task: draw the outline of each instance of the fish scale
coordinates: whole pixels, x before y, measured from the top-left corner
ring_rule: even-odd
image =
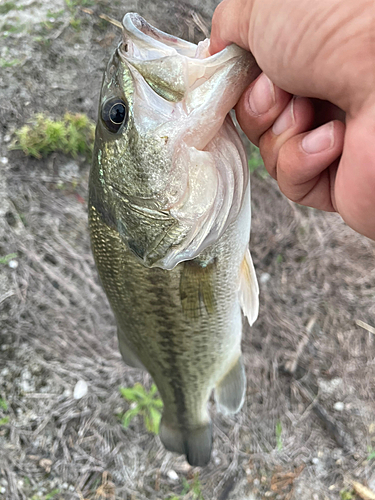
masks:
[[[155,30],[135,14],[127,14],[124,19],[124,45],[110,61],[103,81],[93,161],[89,184],[89,224],[93,253],[102,283],[116,318],[120,351],[127,364],[147,370],[154,379],[164,403],[159,436],[167,449],[184,454],[192,465],[204,465],[209,461],[212,447],[212,426],[206,403],[214,389],[218,409],[224,413],[235,413],[242,406],[246,383],[241,357],[242,310],[252,323],[256,318],[258,306],[258,288],[248,248],[250,229],[250,202],[249,179],[243,146],[230,119],[226,115],[256,70],[249,55],[237,47],[229,47],[220,55],[194,60],[195,52],[202,54],[203,49]],[[220,74],[226,87],[220,90],[223,103],[214,101],[220,112],[215,121],[209,120],[206,125],[198,110],[205,110],[215,98]],[[184,72],[173,80],[165,70],[168,54],[180,62],[175,69]],[[161,73],[153,47],[156,43],[159,53],[166,51]],[[115,117],[122,116],[125,123],[109,122],[111,106],[117,106]],[[133,57],[137,53],[151,57],[151,65]],[[201,78],[190,92],[189,87],[193,79],[190,70]],[[192,131],[194,126],[199,136],[195,147]],[[189,110],[179,101],[189,98]],[[206,85],[210,77],[215,78],[215,85]],[[137,43],[144,49],[137,52]],[[154,113],[165,106],[163,113]]]

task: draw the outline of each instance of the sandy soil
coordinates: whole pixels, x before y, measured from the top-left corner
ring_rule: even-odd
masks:
[[[279,192],[275,183],[258,169],[252,178],[253,224],[251,247],[261,287],[261,313],[254,327],[245,331],[243,347],[248,379],[248,394],[243,410],[234,418],[225,418],[213,412],[215,441],[212,461],[205,469],[193,469],[181,458],[165,451],[158,438],[146,432],[141,419],[135,419],[127,430],[122,427],[117,415],[129,407],[119,394],[119,386],[131,386],[138,381],[149,387],[149,377],[123,364],[118,353],[113,316],[98,281],[89,246],[86,202],[89,165],[83,158],[73,159],[57,153],[42,160],[26,158],[22,152],[8,150],[13,132],[39,111],[58,118],[66,111],[87,113],[94,121],[103,69],[119,35],[116,28],[98,16],[102,13],[120,20],[126,11],[137,11],[158,28],[194,41],[205,38],[215,2],[123,1],[49,1],[18,0],[0,3],[0,131],[0,257],[16,252],[12,263],[0,265],[0,397],[8,404],[0,406],[0,432],[0,498],[5,500],[90,499],[167,499],[175,495],[184,499],[253,500],[272,498],[282,500],[312,500],[366,498],[351,494],[353,480],[375,491],[375,353],[375,274],[375,244],[349,230],[337,215],[320,213],[289,203]],[[88,383],[88,394],[77,401],[71,396],[78,379]],[[183,478],[201,488],[183,494]]]

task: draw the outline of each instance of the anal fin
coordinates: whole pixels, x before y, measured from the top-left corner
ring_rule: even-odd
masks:
[[[185,454],[190,465],[195,466],[203,466],[207,465],[211,457],[212,443],[212,426],[211,422],[208,423],[199,427],[183,429],[169,425],[164,418],[162,418],[159,435],[162,442],[167,450],[181,454]]]
[[[215,400],[219,411],[224,415],[235,414],[241,409],[244,400],[246,388],[246,377],[241,355],[236,362],[217,385],[215,389]]]
[[[248,319],[250,326],[254,323],[258,316],[259,308],[259,288],[255,271],[251,256],[249,249],[247,249],[241,266],[240,285],[239,298],[240,304],[244,314]]]
[[[127,340],[125,335],[119,326],[117,332],[119,345],[119,349],[122,357],[124,361],[128,366],[141,369],[146,371],[146,369],[131,348]]]

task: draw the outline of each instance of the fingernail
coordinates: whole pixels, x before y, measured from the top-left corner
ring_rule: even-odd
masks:
[[[304,151],[309,154],[314,154],[319,153],[325,150],[332,148],[334,143],[334,122],[330,122],[314,130],[308,134],[304,137],[301,144]]]
[[[252,89],[250,93],[249,100],[249,104],[250,108],[254,115],[258,116],[263,114],[270,110],[274,106],[275,102],[275,91],[274,86],[267,76],[263,73],[258,80]]]
[[[272,132],[276,135],[280,135],[288,129],[293,125],[295,121],[294,116],[294,103],[296,98],[294,96],[288,105],[277,119],[274,124],[272,128]]]

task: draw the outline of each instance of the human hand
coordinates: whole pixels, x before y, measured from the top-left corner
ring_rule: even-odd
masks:
[[[282,192],[293,201],[327,211],[337,211],[353,229],[375,240],[375,37],[373,33],[374,5],[371,0],[316,0],[312,3],[308,0],[223,0],[213,15],[210,51],[212,55],[233,42],[252,52],[263,73],[245,91],[236,107],[239,124],[253,143],[258,145],[267,170],[277,181]]]

